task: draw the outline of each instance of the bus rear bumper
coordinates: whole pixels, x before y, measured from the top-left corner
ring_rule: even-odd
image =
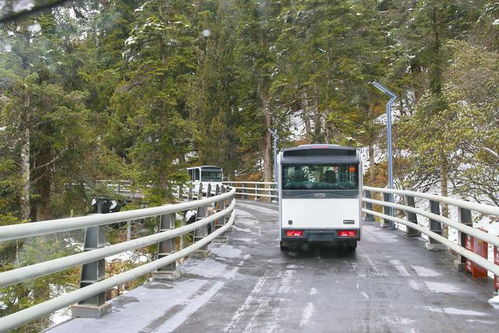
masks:
[[[322,243],[334,245],[336,244],[343,243],[355,242],[360,240],[360,235],[361,233],[360,228],[350,228],[346,229],[281,229],[281,241],[291,244],[295,244],[297,245],[305,243]]]

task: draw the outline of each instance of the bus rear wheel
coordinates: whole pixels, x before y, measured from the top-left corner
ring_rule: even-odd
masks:
[[[357,241],[347,241],[349,242],[344,242],[341,247],[342,249],[346,251],[351,252],[355,251],[357,246]]]
[[[280,250],[283,251],[288,251],[289,249],[289,247],[288,243],[281,241],[280,242]]]

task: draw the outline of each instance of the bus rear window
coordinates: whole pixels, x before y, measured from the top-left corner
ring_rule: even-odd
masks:
[[[282,189],[287,190],[325,190],[358,189],[358,165],[344,164],[338,165],[283,165],[282,185]]]

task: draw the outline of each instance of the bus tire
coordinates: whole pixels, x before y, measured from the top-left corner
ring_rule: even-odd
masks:
[[[346,250],[350,252],[352,252],[356,250],[357,245],[357,241],[352,241],[354,242],[348,242],[346,246]]]
[[[280,250],[283,251],[287,251],[289,250],[289,246],[286,245],[288,244],[282,241],[280,241]]]

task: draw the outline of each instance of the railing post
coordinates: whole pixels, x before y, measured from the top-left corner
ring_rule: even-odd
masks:
[[[369,221],[375,221],[375,219],[373,215],[366,213],[366,220]],[[365,208],[372,211],[373,209],[372,203],[368,202],[365,202]],[[366,190],[365,193],[365,197],[369,199],[371,199],[371,191]]]
[[[176,262],[173,262],[160,268],[152,274],[154,280],[175,280],[179,278],[181,274],[176,268]],[[159,242],[159,249],[157,258],[160,259],[171,254],[175,252],[175,244],[176,238],[172,238]],[[171,214],[161,215],[160,218],[160,227],[159,232],[163,232],[168,230],[175,229],[176,213],[169,213]]]
[[[458,222],[468,226],[473,227],[471,210],[459,207],[458,208]],[[464,271],[465,267],[466,258],[463,256],[458,254],[458,258],[455,261],[455,266],[458,271]],[[466,242],[466,234],[458,230],[458,244],[463,247],[465,246]]]
[[[383,219],[381,226],[383,228],[395,229],[394,222],[388,219]],[[393,211],[391,207],[383,206],[383,213],[386,215],[393,216],[392,211]],[[384,202],[392,202],[390,193],[383,193],[383,196]]]
[[[437,241],[434,240],[430,237],[428,242],[426,242],[425,247],[429,250],[433,250],[435,251],[440,250],[444,250],[446,249],[445,245],[441,244]],[[440,235],[442,234],[442,228],[441,223],[435,220],[431,219],[429,219],[429,225],[430,231]],[[440,215],[440,203],[437,201],[429,200],[430,205],[430,209],[431,213],[435,214]]]
[[[106,301],[106,297],[105,292],[103,292],[79,302],[71,307],[72,315],[75,319],[77,317],[84,318],[98,318],[111,311],[111,303]],[[99,260],[92,262],[83,265],[81,273],[80,288],[82,288],[105,279],[105,259],[99,259]],[[96,226],[98,227],[90,227],[85,229],[84,251],[89,251],[104,247],[106,243],[105,231],[104,227]],[[110,200],[105,198],[96,198],[96,214],[100,214],[109,213]]]
[[[228,199],[224,199],[222,202],[222,204],[224,208],[229,207],[231,203]],[[230,215],[225,215],[223,219],[223,223],[222,224],[224,225],[229,221],[230,217]],[[224,187],[223,189],[223,193],[229,192],[230,191],[230,187]],[[235,194],[234,197],[235,199]]]
[[[203,195],[203,183],[200,183],[199,186],[197,196],[197,200],[198,200],[202,199]]]
[[[223,226],[228,220],[226,216],[224,216],[214,222],[214,230],[215,230]],[[216,207],[216,212],[222,211],[227,207],[226,204],[226,199],[218,201],[215,203]],[[222,234],[214,239],[214,241],[221,243],[225,243],[227,241],[228,237],[224,234]],[[224,187],[222,186],[221,190],[216,194],[223,194],[226,192]],[[218,190],[218,185],[217,188]]]
[[[188,201],[192,201],[193,199],[193,189],[191,188],[189,188],[188,195]]]
[[[254,200],[257,201],[258,199],[258,184],[255,184],[255,189],[254,194],[255,192]]]
[[[208,225],[205,225],[195,230],[194,231],[194,242],[198,242],[197,241],[202,239],[208,235]],[[193,252],[193,256],[199,258],[207,258],[209,255],[208,244]],[[196,220],[198,221],[206,217],[208,212],[208,207],[206,206],[202,206],[197,208]],[[200,191],[201,197],[198,199],[202,199],[202,191],[200,186]]]
[[[415,229],[408,226],[407,225],[406,236],[409,237],[417,237],[421,236],[421,232]],[[417,215],[416,213],[410,212],[406,212],[407,220],[416,224],[418,224]],[[405,198],[408,206],[415,208],[415,200],[413,196],[406,195]]]

